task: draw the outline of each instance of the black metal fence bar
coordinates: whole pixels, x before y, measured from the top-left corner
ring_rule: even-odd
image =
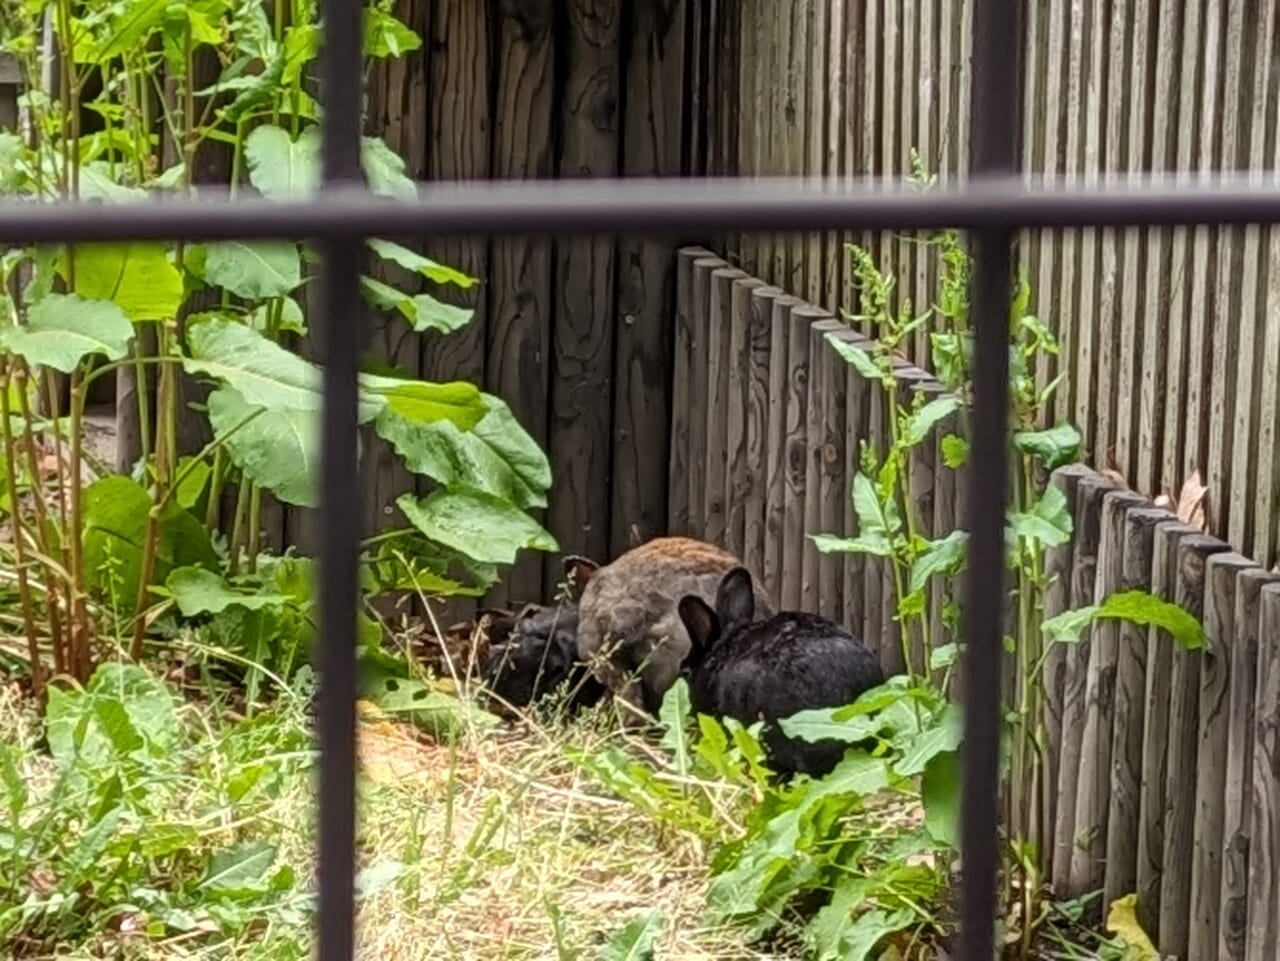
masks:
[[[502,184],[422,184],[418,200],[379,199],[358,188],[333,188],[314,200],[271,201],[247,199],[163,200],[110,207],[88,202],[24,203],[0,202],[0,243],[40,243],[184,238],[194,240],[273,238],[316,239],[458,235],[715,232],[719,231],[884,230],[1165,226],[1280,223],[1280,187],[1242,178],[1179,186],[1168,177],[1128,186],[1082,188],[1028,187],[1015,177],[982,177],[968,184],[912,195],[885,185],[837,187],[800,179],[752,182],[669,180],[538,181]]]
[[[974,321],[974,396],[971,445],[973,475],[967,489],[967,523],[969,535],[962,632],[966,645],[962,667],[965,693],[961,824],[960,957],[969,961],[990,961],[995,955],[996,887],[999,857],[997,805],[1000,734],[1005,515],[1009,462],[1008,443],[1009,361],[1008,328],[1011,287],[1011,231],[1007,225],[987,225],[975,232],[972,313]],[[1014,174],[1017,162],[1020,3],[1015,0],[985,0],[974,5],[970,169],[975,175]]]
[[[319,899],[317,953],[320,961],[350,961],[354,953],[354,929],[356,746],[355,701],[357,693],[356,631],[359,596],[358,557],[362,512],[353,508],[360,496],[357,456],[357,372],[364,325],[358,288],[362,238],[350,233],[332,235],[322,244],[321,353],[323,365],[322,453],[320,507],[325,519],[320,535],[319,711],[320,772],[318,861]],[[361,185],[361,81],[363,0],[325,0],[322,9],[324,40],[322,58],[325,105],[322,121],[323,205],[333,189]]]

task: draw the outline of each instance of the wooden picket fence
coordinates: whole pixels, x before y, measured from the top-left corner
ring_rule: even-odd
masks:
[[[1082,465],[1072,465],[1051,476],[1073,509],[1072,541],[1049,553],[1046,616],[1096,603],[1123,589],[1147,589],[1202,619],[1208,640],[1204,651],[1185,651],[1161,630],[1114,620],[1096,621],[1077,645],[1057,645],[1048,659],[1045,675],[1046,770],[1040,831],[1055,891],[1067,897],[1103,889],[1105,904],[1136,891],[1141,921],[1163,954],[1180,957],[1274,961],[1280,930],[1280,576],[1272,573],[1140,495]],[[776,604],[832,616],[859,634],[892,672],[903,668],[888,566],[873,557],[818,553],[807,534],[853,536],[858,532],[849,492],[863,442],[882,450],[889,436],[882,391],[845,362],[824,340],[830,332],[854,342],[865,340],[832,314],[735,268],[703,247],[678,251],[668,530],[717,541],[737,553],[763,581]],[[927,538],[964,526],[960,511],[963,474],[943,466],[940,438],[964,431],[962,416],[952,416],[912,455],[909,484]],[[946,389],[932,376],[903,362],[896,371],[903,389],[935,395]],[[944,640],[942,585],[934,584],[929,602],[931,637]],[[924,663],[919,638],[910,639],[914,664]]]

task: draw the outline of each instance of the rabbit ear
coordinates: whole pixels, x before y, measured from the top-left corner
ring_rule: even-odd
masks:
[[[716,612],[723,628],[727,630],[732,626],[747,624],[753,620],[755,611],[755,603],[752,579],[750,573],[743,567],[739,566],[732,569],[724,576],[717,590],[716,603]]]
[[[570,598],[575,601],[579,600],[586,585],[590,579],[599,570],[599,564],[583,556],[577,555],[566,555],[563,559],[563,567],[569,590]]]
[[[699,662],[713,644],[720,632],[720,625],[716,614],[700,597],[690,594],[682,597],[678,604],[678,613],[690,637],[691,647],[689,661]]]

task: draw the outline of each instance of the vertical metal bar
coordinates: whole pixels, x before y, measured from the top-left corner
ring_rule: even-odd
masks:
[[[974,232],[974,277],[972,315],[975,323],[974,400],[971,475],[968,489],[969,549],[966,590],[965,727],[961,849],[960,957],[969,961],[990,961],[995,955],[998,853],[998,776],[1004,575],[1004,528],[1008,481],[1008,324],[1011,288],[1011,230],[997,227]],[[971,95],[971,170],[973,177],[1014,172],[1017,161],[1019,107],[1020,5],[1014,0],[976,0],[973,9],[973,61]]]
[[[357,361],[361,339],[358,289],[361,238],[353,236],[321,243],[320,323],[323,382],[322,449],[320,567],[321,574],[319,720],[320,745],[318,958],[322,961],[350,961],[354,954],[356,625],[358,597],[358,552],[361,512],[350,508],[359,498],[357,467]],[[362,13],[362,0],[324,0],[322,156],[324,189],[360,182]]]

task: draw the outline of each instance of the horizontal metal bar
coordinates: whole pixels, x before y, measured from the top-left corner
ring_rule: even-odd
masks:
[[[0,243],[86,242],[119,239],[341,238],[355,236],[406,237],[425,235],[647,233],[771,230],[998,228],[1280,223],[1280,178],[1255,173],[1251,176],[1198,181],[1181,178],[1116,179],[1091,188],[1045,181],[1030,186],[1018,178],[993,178],[923,191],[901,181],[867,181],[843,184],[798,178],[713,180],[697,178],[423,183],[416,201],[374,197],[359,187],[334,189],[314,198],[285,201],[163,198],[117,206],[88,202],[0,202]]]

